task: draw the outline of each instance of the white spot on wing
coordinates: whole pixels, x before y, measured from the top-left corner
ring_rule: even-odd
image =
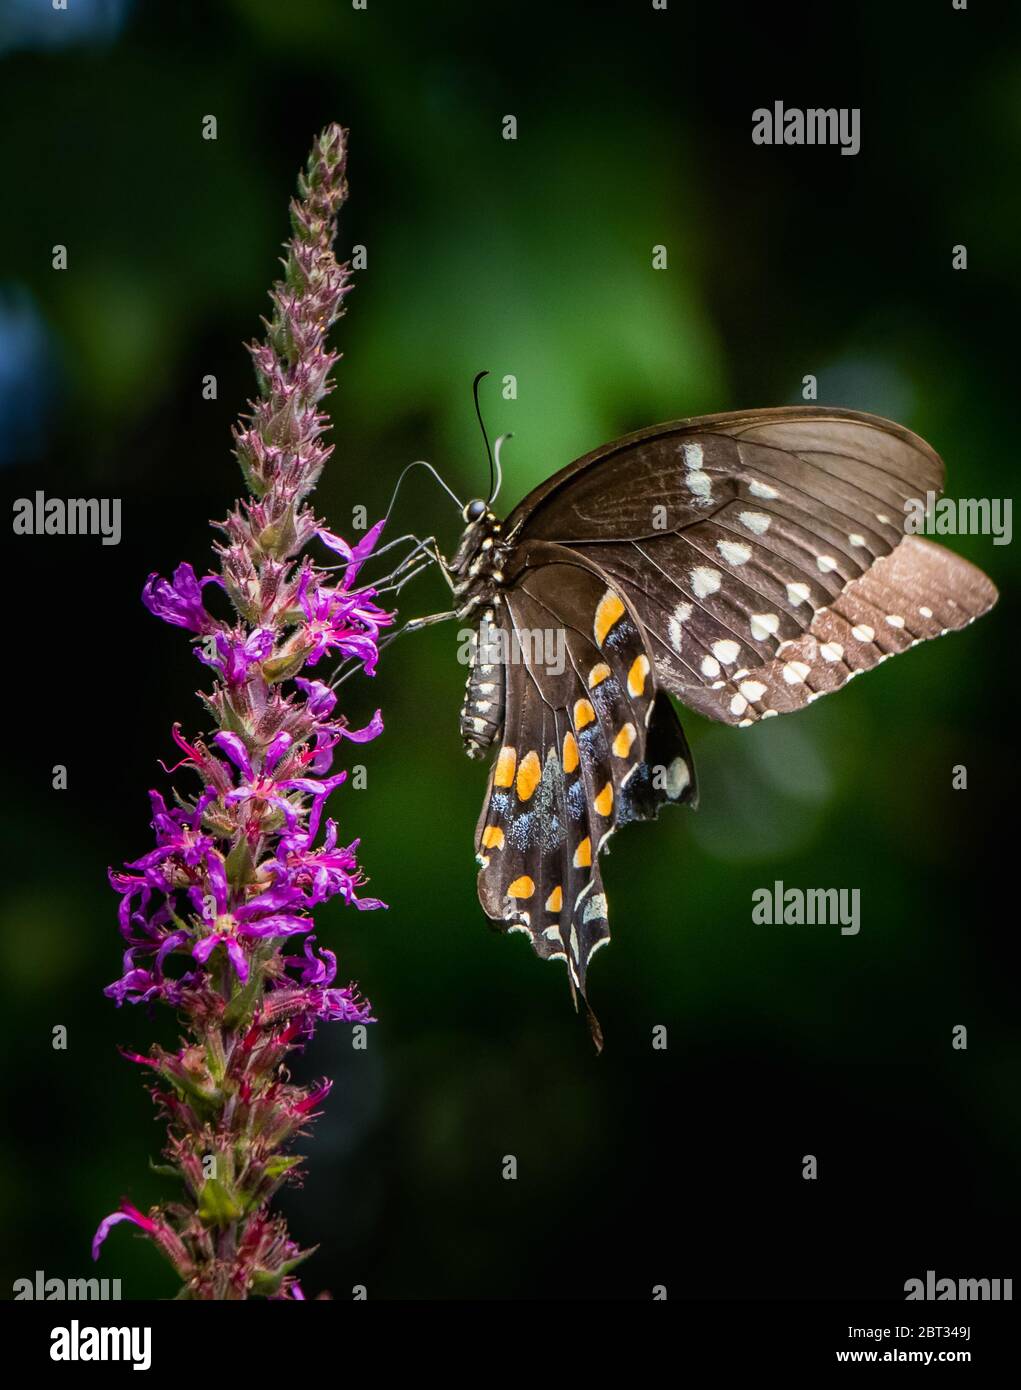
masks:
[[[740,566],[745,564],[750,560],[752,552],[749,546],[739,542],[723,541],[717,541],[717,549],[723,559],[728,563],[734,566]]]
[[[691,781],[690,769],[683,758],[678,757],[673,760],[666,772],[666,789],[668,797],[675,800],[680,797]]]
[[[756,479],[749,479],[749,490],[752,496],[765,500],[770,500],[778,498],[779,494],[777,490],[771,486]]]
[[[756,640],[762,641],[768,637],[776,634],[779,626],[779,619],[777,614],[773,613],[753,614],[750,621],[751,636]]]
[[[699,566],[691,571],[690,580],[694,594],[701,599],[717,592],[721,588],[722,578],[719,572],[707,566]]]
[[[672,645],[677,652],[681,652],[684,635],[682,625],[690,619],[692,612],[692,604],[681,602],[675,609],[669,621],[669,637]]]
[[[588,922],[594,919],[607,918],[607,901],[604,893],[593,894],[585,905],[582,918],[583,922]]]

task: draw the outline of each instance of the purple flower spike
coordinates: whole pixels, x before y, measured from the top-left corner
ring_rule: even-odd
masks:
[[[342,312],[349,277],[331,253],[337,212],[346,195],[344,131],[332,125],[318,139],[291,210],[293,234],[265,342],[251,346],[260,392],[234,431],[236,454],[250,491],[217,525],[219,574],[201,578],[184,562],[169,580],[152,573],[142,594],[149,611],[200,639],[193,647],[213,686],[200,697],[213,733],[189,739],[174,725],[181,775],[184,786],[150,792],[153,844],[121,869],[109,872],[123,944],[122,973],[104,992],[117,1005],[167,1006],[184,1036],[178,1051],[121,1049],[145,1074],[168,1128],[164,1156],[180,1179],[179,1196],[144,1213],[126,1202],[100,1222],[91,1248],[95,1259],[112,1227],[128,1221],[151,1240],[177,1271],[187,1299],[305,1298],[292,1270],[311,1252],[298,1248],[269,1206],[288,1169],[285,1159],[329,1093],[329,1083],[297,1084],[293,1058],[322,1022],[372,1023],[372,1009],[353,985],[338,987],[336,951],[316,944],[314,910],[333,896],[361,910],[384,905],[364,895],[357,838],[342,846],[333,818],[317,844],[328,800],[348,774],[332,770],[335,757],[383,731],[379,711],[363,728],[349,728],[333,688],[305,671],[328,654],[374,673],[380,632],[394,620],[356,580],[384,530],[380,521],[352,544],[320,526],[308,499],[329,454],[321,405],[337,355],[326,346],[327,330]],[[209,583],[220,583],[235,615],[221,622],[205,609],[203,593]],[[327,569],[302,552],[317,535],[344,563]],[[230,1156],[213,1177],[206,1172],[211,1138]]]

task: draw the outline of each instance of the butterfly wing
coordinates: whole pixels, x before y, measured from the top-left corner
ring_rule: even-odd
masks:
[[[503,598],[495,620],[506,663],[506,707],[502,745],[496,757],[476,834],[480,902],[489,917],[508,929],[525,931],[541,958],[566,960],[572,986],[584,996],[588,961],[610,933],[598,857],[617,827],[631,820],[653,818],[663,804],[694,800],[695,784],[690,754],[673,706],[655,687],[646,640],[639,621],[597,568],[556,546],[532,547],[529,564]]]
[[[962,627],[993,606],[997,591],[982,572],[938,545],[904,532],[910,505],[923,506],[942,490],[943,464],[928,444],[897,424],[855,412],[801,407],[704,417],[642,431],[580,458],[532,492],[507,519],[503,533],[508,543],[497,621],[509,642],[526,635],[524,660],[509,661],[503,745],[494,766],[476,838],[481,903],[492,920],[527,933],[540,956],[566,960],[573,987],[584,995],[587,963],[610,932],[597,856],[619,824],[655,816],[662,804],[695,799],[694,771],[684,735],[665,690],[708,717],[738,725],[799,708],[914,643]],[[563,633],[567,657],[562,666],[527,637],[534,632]]]
[[[658,683],[692,708],[716,720],[741,725],[799,708],[910,645],[964,626],[994,604],[997,590],[978,569],[939,546],[903,532],[911,504],[922,506],[942,490],[943,463],[927,443],[898,424],[856,412],[798,407],[701,418],[642,431],[574,462],[530,495],[510,517],[506,528],[524,552],[538,541],[568,546],[580,559],[596,563],[643,624]]]

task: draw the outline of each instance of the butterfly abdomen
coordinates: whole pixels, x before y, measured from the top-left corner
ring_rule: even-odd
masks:
[[[502,732],[505,709],[505,670],[503,662],[492,648],[492,613],[488,610],[481,620],[475,642],[471,651],[469,672],[466,683],[465,697],[460,716],[460,730],[465,751],[470,758],[481,758]]]

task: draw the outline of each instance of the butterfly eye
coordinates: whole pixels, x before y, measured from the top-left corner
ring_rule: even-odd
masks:
[[[487,509],[487,504],[481,499],[476,499],[471,501],[465,506],[463,514],[465,521],[470,523],[479,520],[485,513]]]

